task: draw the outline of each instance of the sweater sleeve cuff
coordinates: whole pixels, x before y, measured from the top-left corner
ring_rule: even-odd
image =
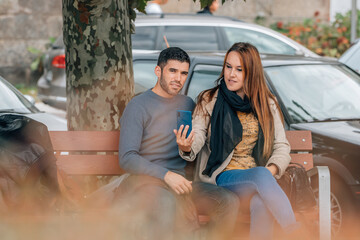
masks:
[[[162,169],[157,173],[155,177],[160,178],[158,179],[164,180],[165,175],[166,175],[169,170],[165,168],[163,169]]]
[[[277,174],[276,174],[273,176],[277,179],[280,179],[283,174],[283,172],[279,165],[275,164],[277,163],[272,162],[268,162],[266,165],[266,167],[270,166],[271,165],[275,165],[277,168],[278,169]]]

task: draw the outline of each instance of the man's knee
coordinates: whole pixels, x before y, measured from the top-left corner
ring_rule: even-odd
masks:
[[[173,193],[171,193],[168,189],[162,188],[161,187],[158,191],[159,197],[158,195],[158,200],[157,205],[159,205],[159,207],[170,210],[175,211],[176,207],[176,198]]]
[[[139,191],[143,191],[143,194],[140,194],[142,199],[142,201],[147,202],[147,205],[154,210],[158,210],[160,209],[168,211],[175,212],[176,206],[176,199],[174,195],[168,189],[158,186],[152,186],[150,185],[143,188],[140,188]]]
[[[194,188],[193,198],[196,205],[200,213],[213,214],[222,214],[230,211],[237,212],[239,208],[239,200],[236,194],[226,189],[213,184],[199,182],[194,184]]]

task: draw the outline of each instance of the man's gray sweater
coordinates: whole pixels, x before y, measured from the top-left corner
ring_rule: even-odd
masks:
[[[164,98],[156,94],[151,89],[133,98],[128,104],[123,113],[120,123],[119,163],[122,168],[128,172],[134,174],[144,174],[163,179],[168,170],[184,175],[184,169],[186,162],[179,155],[176,137],[172,130],[177,129],[177,110],[185,110],[192,111],[194,107],[194,103],[192,99],[183,95],[177,95],[172,98]]]

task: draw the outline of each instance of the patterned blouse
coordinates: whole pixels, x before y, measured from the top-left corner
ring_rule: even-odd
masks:
[[[243,129],[242,141],[235,147],[233,156],[230,162],[224,171],[228,170],[239,169],[247,169],[251,168],[256,167],[256,163],[254,158],[252,157],[252,153],[256,143],[258,139],[259,130],[258,121],[256,117],[255,117],[253,113],[244,113],[238,111],[237,114],[240,121],[242,125]]]

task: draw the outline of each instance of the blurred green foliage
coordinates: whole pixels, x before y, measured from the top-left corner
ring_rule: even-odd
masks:
[[[36,101],[37,99],[37,86],[28,86],[27,84],[21,83],[20,84],[16,84],[14,85],[21,93],[25,95],[29,95],[33,97]]]
[[[45,53],[45,51],[38,49],[34,47],[31,46],[27,48],[28,52],[30,52],[33,56],[34,60],[31,62],[30,67],[31,71],[37,71],[42,72],[43,70],[43,60]],[[47,49],[55,42],[56,38],[55,37],[51,37],[48,39],[48,43],[46,43],[45,48],[46,49]]]

